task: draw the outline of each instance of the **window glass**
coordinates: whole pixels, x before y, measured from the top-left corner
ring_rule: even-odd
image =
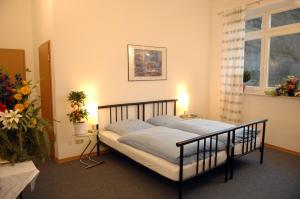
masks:
[[[294,75],[300,78],[300,33],[296,33],[298,34],[293,34],[281,36],[271,37],[270,42],[269,73],[268,86],[274,86],[283,83],[285,78],[289,75]]]
[[[246,85],[251,86],[259,86],[260,78],[260,71],[261,51],[261,39],[256,39],[254,40],[249,40],[245,42],[245,50],[244,71],[247,72],[247,70],[250,74],[250,80],[245,83]]]
[[[261,17],[252,19],[246,21],[246,32],[248,32],[257,31],[262,29],[262,18]]]
[[[272,28],[275,27],[286,25],[297,23],[299,23],[300,21],[300,8],[296,8],[298,9],[295,9],[287,11],[274,14],[271,15],[271,26]]]

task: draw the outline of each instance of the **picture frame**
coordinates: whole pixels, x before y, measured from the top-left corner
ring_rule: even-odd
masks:
[[[137,45],[127,44],[128,56],[128,81],[146,81],[167,80],[167,47],[141,46],[143,45]]]

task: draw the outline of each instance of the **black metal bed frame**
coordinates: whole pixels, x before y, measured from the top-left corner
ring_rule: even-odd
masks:
[[[228,172],[231,180],[233,177],[233,173],[234,159],[238,158],[256,150],[259,149],[261,154],[260,157],[260,163],[263,164],[264,146],[266,125],[267,119],[252,122],[231,128],[205,135],[197,137],[176,143],[176,145],[180,151],[179,163],[178,190],[178,197],[182,199],[182,187],[184,182],[201,175],[218,167],[224,165],[225,167],[225,182],[228,182]],[[101,109],[109,109],[109,123],[117,122],[118,120],[129,119],[128,112],[129,107],[136,106],[137,114],[137,119],[141,119],[145,122],[145,106],[152,103],[152,116],[167,115],[168,113],[168,104],[173,102],[173,109],[172,114],[176,117],[176,105],[177,99],[170,99],[166,100],[161,100],[141,102],[117,104],[101,106],[98,106],[98,111]],[[196,168],[195,175],[185,178],[184,177],[184,147],[192,143],[197,143],[196,164]],[[217,148],[219,137],[226,135],[226,161],[218,164],[218,153]],[[259,125],[262,125],[262,137],[261,144],[258,148],[257,145],[256,140],[259,129]],[[235,155],[235,144],[242,144],[242,153]],[[241,129],[243,132],[242,140],[236,141],[236,132]],[[100,156],[100,141],[97,135],[97,155]],[[204,145],[204,148],[209,147],[209,150],[200,151],[199,146],[202,141]],[[199,165],[199,156],[203,155],[202,165]],[[215,150],[212,149],[212,143],[215,139]],[[199,172],[199,168],[203,168],[201,172]],[[113,113],[115,116],[114,120],[112,117]],[[209,154],[207,158],[207,153]]]

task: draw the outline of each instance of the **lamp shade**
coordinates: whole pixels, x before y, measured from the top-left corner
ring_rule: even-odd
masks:
[[[90,124],[94,125],[98,123],[98,108],[96,103],[92,102],[90,103],[88,103],[87,106],[88,114],[89,112],[88,120]]]
[[[183,92],[180,92],[178,99],[179,108],[181,113],[181,114],[185,114],[188,110],[189,106],[189,94],[185,91],[181,91]]]

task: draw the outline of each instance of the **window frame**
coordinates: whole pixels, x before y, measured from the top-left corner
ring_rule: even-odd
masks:
[[[259,86],[246,86],[245,91],[246,94],[263,94],[266,89],[273,88],[268,86],[269,76],[269,70],[270,48],[271,37],[288,35],[293,34],[300,33],[300,22],[271,28],[271,18],[272,14],[278,13],[295,9],[300,8],[300,6],[296,5],[288,5],[283,7],[270,9],[258,14],[246,16],[245,21],[250,20],[254,18],[262,17],[262,26],[261,30],[249,32],[245,32],[245,42],[250,40],[261,39],[261,48],[260,73],[260,77]]]
[[[258,14],[253,15],[249,16],[246,16],[246,20],[250,20],[252,19],[261,17],[262,19],[262,21],[261,30],[254,31],[248,32],[245,33],[245,42],[248,41],[259,39],[261,39],[261,44],[260,61],[260,73],[259,86],[246,86],[245,91],[257,93],[263,90],[261,81],[263,77],[261,76],[264,74],[262,74],[264,62],[264,35],[263,37],[265,26],[265,17],[264,13],[260,13]]]

